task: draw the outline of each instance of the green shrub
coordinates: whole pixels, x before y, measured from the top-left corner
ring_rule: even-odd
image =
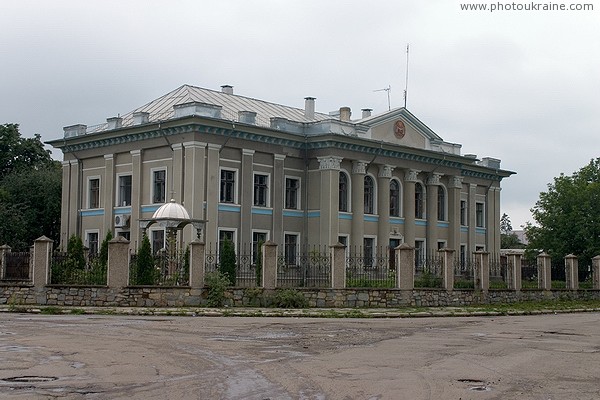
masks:
[[[221,246],[219,258],[219,269],[222,274],[227,278],[230,286],[234,286],[236,282],[236,257],[235,250],[233,244],[230,240],[226,239],[222,242]]]
[[[280,308],[308,308],[308,300],[304,297],[303,293],[293,289],[282,289],[276,291],[271,300],[272,306]]]
[[[459,279],[454,281],[454,288],[457,289],[474,289],[475,285],[474,286],[474,281],[472,280]]]
[[[150,242],[147,235],[143,235],[142,241],[139,249],[138,250],[137,259],[135,267],[135,274],[134,285],[154,285],[157,277],[157,272],[154,263],[154,258],[152,254]]]
[[[442,277],[437,276],[429,272],[424,272],[419,278],[415,279],[414,284],[414,288],[443,288],[443,281]]]
[[[261,287],[262,285],[262,247],[263,243],[262,241],[258,243],[257,259],[255,265],[256,286]]]
[[[225,291],[229,285],[229,278],[219,271],[209,273],[205,275],[205,285],[207,289],[207,306],[212,307],[223,307],[225,300]]]

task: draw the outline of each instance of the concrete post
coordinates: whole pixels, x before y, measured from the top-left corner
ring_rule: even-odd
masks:
[[[396,258],[397,280],[397,287],[404,290],[410,290],[414,289],[415,254],[415,248],[406,243],[405,243],[396,248],[395,254]]]
[[[190,243],[190,270],[189,283],[192,288],[201,288],[204,286],[205,264],[205,243],[195,240]]]
[[[34,241],[34,258],[32,275],[33,277],[33,283],[34,287],[38,288],[46,286],[49,283],[50,273],[51,256],[53,241],[45,236],[42,236]]]
[[[118,237],[109,241],[108,248],[107,285],[112,288],[121,288],[127,286],[129,282],[129,241],[121,236]]]
[[[508,266],[507,266],[508,288],[512,290],[520,291],[522,287],[522,255],[519,253],[511,253],[507,255]]]
[[[600,290],[600,254],[599,256],[595,256],[592,260],[593,284],[593,289],[598,290]]]
[[[347,247],[340,243],[335,244],[330,246],[331,254],[331,287],[335,289],[346,288],[346,269],[345,248]]]
[[[262,285],[264,289],[273,289],[277,287],[277,244],[269,240],[263,244],[263,248],[262,255],[263,256],[262,265],[263,269],[262,274]]]
[[[551,290],[551,258],[547,253],[542,253],[537,257],[538,275],[538,288],[545,290]]]
[[[3,278],[6,276],[6,265],[5,254],[11,252],[11,247],[5,244],[5,245],[0,246],[0,277]]]
[[[474,252],[476,262],[475,263],[475,286],[474,284],[476,290],[480,290],[486,293],[489,289],[489,274],[490,270],[489,265],[489,252],[481,251]]]
[[[454,287],[454,256],[455,250],[446,248],[439,250],[442,254],[442,259],[443,263],[442,267],[443,281],[444,288],[448,291],[452,291]]]
[[[578,257],[572,254],[568,254],[570,255],[565,256],[565,270],[566,288],[572,290],[578,290],[579,286],[578,277]]]

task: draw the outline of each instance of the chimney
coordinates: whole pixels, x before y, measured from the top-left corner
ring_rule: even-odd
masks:
[[[372,112],[372,109],[368,108],[365,108],[361,110],[362,112],[362,119],[370,117]]]
[[[238,111],[238,121],[242,123],[245,123],[255,125],[256,123],[256,118],[257,114],[256,112],[248,111]]]
[[[134,125],[141,125],[149,122],[149,113],[147,112],[135,112],[134,111],[133,116]]]
[[[312,120],[314,119],[315,105],[315,98],[311,97],[305,97],[305,109],[304,116],[308,119]]]
[[[122,118],[118,117],[110,117],[112,118],[107,118],[107,127],[109,130],[121,128],[122,126]]]
[[[68,126],[63,128],[64,132],[64,137],[67,138],[86,134],[87,126],[83,124],[78,124],[76,125]]]
[[[351,115],[351,111],[350,107],[341,107],[340,110],[340,121],[349,122],[350,120]]]
[[[222,93],[233,95],[233,86],[229,85],[221,85]]]

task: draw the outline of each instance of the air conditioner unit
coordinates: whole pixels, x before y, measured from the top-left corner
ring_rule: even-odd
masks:
[[[127,227],[129,224],[130,215],[128,214],[121,214],[119,215],[115,215],[114,219],[114,223],[115,227]]]

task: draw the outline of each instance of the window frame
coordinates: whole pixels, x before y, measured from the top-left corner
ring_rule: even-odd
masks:
[[[237,204],[238,192],[237,186],[239,173],[238,169],[232,168],[221,167],[219,170],[219,202],[227,204]],[[233,179],[228,181],[226,180],[224,181],[223,173],[227,172],[232,173],[233,175]],[[231,199],[227,196],[224,194],[231,194]],[[224,186],[227,185],[227,187],[224,192]]]
[[[414,198],[415,206],[415,219],[426,219],[425,208],[425,202],[426,194],[424,185],[419,182],[415,182],[415,194]]]
[[[475,204],[476,209],[475,210],[475,224],[477,228],[485,228],[485,204],[486,203],[477,201]]]
[[[447,221],[447,211],[446,213],[447,205],[447,199],[446,190],[443,185],[437,185],[437,221]]]
[[[338,211],[345,212],[351,212],[350,201],[350,195],[349,197],[350,189],[350,177],[346,171],[339,170],[338,187]],[[341,176],[344,176],[345,185],[345,189],[342,191],[342,181]]]
[[[294,232],[284,231],[284,249],[283,254],[284,262],[286,266],[298,266],[300,250],[300,232]],[[295,243],[288,243],[288,237],[292,237],[296,238]],[[293,254],[290,254],[289,251],[293,247]]]
[[[101,208],[101,195],[100,197],[102,181],[101,180],[101,176],[88,176],[87,179],[87,203],[88,209],[97,209]],[[92,182],[96,180],[98,184],[96,188],[92,188]],[[95,199],[94,204],[91,200]],[[95,193],[95,195],[92,194]]]
[[[462,200],[461,198],[460,203],[460,225],[463,226],[468,226],[468,201],[466,200]]]
[[[402,187],[400,181],[397,179],[392,178],[390,181],[390,197],[389,201],[390,205],[390,209],[389,211],[391,217],[401,217],[402,203]],[[395,202],[393,198],[392,184],[397,184],[397,198]]]
[[[91,229],[85,231],[85,245],[88,249],[88,254],[98,255],[100,248],[100,233],[98,229]],[[96,235],[95,242],[92,241],[90,237],[92,235]],[[95,243],[95,245],[92,245],[92,243]]]
[[[376,192],[377,188],[376,185],[375,180],[372,176],[367,174],[363,177],[364,185],[364,214],[368,214],[371,215],[376,214]],[[367,182],[371,182],[368,187]]]
[[[167,198],[168,176],[166,167],[159,167],[155,168],[152,168],[150,173],[151,179],[150,178],[151,184],[151,204],[163,204],[167,202]],[[162,185],[162,196],[156,197],[160,195],[157,190],[157,185],[156,174],[160,172],[164,173],[164,179]]]
[[[270,235],[270,231],[266,230],[252,230],[252,264],[256,266],[259,249],[258,248],[259,241],[255,240],[255,235],[257,234],[261,234],[265,235],[265,239],[264,239],[263,243],[269,240]]]
[[[125,173],[121,174],[117,174],[117,198],[116,207],[128,207],[132,205],[132,201],[133,199],[132,195],[133,191],[133,177],[131,173]],[[122,179],[127,177],[131,178],[130,179],[129,186],[129,200],[128,204],[123,204],[123,194],[122,190],[123,188],[122,183]]]
[[[271,175],[269,173],[261,172],[253,172],[253,206],[258,207],[263,207],[265,208],[270,207],[270,179]],[[257,183],[257,177],[265,177],[265,183]]]
[[[301,209],[301,195],[300,197],[301,189],[301,179],[296,176],[285,176],[284,180],[285,184],[284,191],[284,209],[296,210]],[[290,195],[290,190],[293,190],[288,187],[288,181],[297,181],[297,186],[293,189],[296,193]],[[290,206],[290,202],[291,201],[287,201],[293,199],[294,203],[295,203],[293,207]]]
[[[166,247],[166,231],[164,228],[152,229],[151,227],[149,238],[151,246],[151,250],[153,255],[157,254],[158,252]],[[159,233],[163,234],[162,235],[162,245],[161,247],[157,249],[156,247],[159,241],[155,236],[155,235]]]

